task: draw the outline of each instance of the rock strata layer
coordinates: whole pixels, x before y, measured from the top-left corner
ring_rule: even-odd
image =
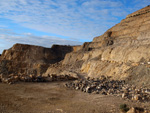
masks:
[[[129,81],[129,82],[138,86],[144,86],[149,87],[150,85],[150,55],[149,51],[150,47],[150,6],[148,6],[144,8],[135,12],[130,15],[129,15],[119,23],[114,26],[108,30],[102,35],[94,38],[92,42],[87,42],[82,45],[79,50],[74,52],[68,53],[63,61],[63,64],[70,64],[78,61],[82,61],[83,63],[80,69],[81,73],[86,73],[88,77],[93,77],[98,78],[103,75],[107,76],[111,76],[114,79],[125,79]]]
[[[13,47],[7,50],[4,50],[1,56],[0,57],[0,75],[5,78],[9,77],[10,75],[25,76],[29,76],[31,75],[36,76],[40,76],[46,71],[49,66],[58,62],[64,59],[65,55],[73,50],[73,47],[71,46],[67,46],[53,45],[52,48],[46,48],[38,46],[29,45],[19,44],[15,44]]]

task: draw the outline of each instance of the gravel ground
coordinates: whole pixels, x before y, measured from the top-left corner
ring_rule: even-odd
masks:
[[[112,95],[107,96],[99,94],[91,94],[85,93],[78,91],[65,88],[64,85],[67,82],[52,82],[50,83],[18,83],[10,85],[2,83],[0,83],[0,113],[120,113],[119,108],[120,104],[126,104],[130,107],[143,107],[149,109],[150,109],[150,102],[148,103],[143,103],[125,100],[119,97],[111,96]]]

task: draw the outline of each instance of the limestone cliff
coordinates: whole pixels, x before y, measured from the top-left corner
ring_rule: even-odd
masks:
[[[131,82],[133,83],[137,83],[137,85],[150,85],[149,81],[150,79],[150,50],[149,52],[150,46],[150,6],[148,6],[144,8],[133,13],[129,15],[119,23],[114,26],[108,30],[102,35],[98,37],[95,37],[92,42],[87,42],[82,45],[80,49],[80,50],[69,53],[66,55],[64,60],[63,61],[63,65],[69,64],[73,64],[80,61],[84,63],[82,65],[80,71],[80,73],[85,73],[88,75],[86,76],[95,77],[100,77],[101,75],[110,76],[115,79],[126,79]]]
[[[64,57],[67,53],[72,51],[74,47],[68,46],[53,45],[52,48],[46,48],[38,46],[29,45],[19,44],[15,44],[13,47],[7,50],[4,50],[1,56],[0,67],[0,74],[2,74],[9,75],[13,73],[14,74],[18,75],[19,74],[24,75],[28,75],[32,74],[36,76],[39,75],[40,75],[46,71],[49,66],[50,65],[58,62],[64,59]]]

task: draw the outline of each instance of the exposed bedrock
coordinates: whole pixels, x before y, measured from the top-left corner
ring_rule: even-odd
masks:
[[[53,45],[52,48],[46,48],[38,46],[29,45],[19,44],[15,44],[13,47],[7,50],[4,50],[1,56],[0,69],[0,73],[4,75],[5,76],[7,76],[13,73],[13,74],[20,75],[30,75],[39,76],[43,74],[47,69],[50,65],[58,62],[64,59],[64,56],[68,53],[72,51],[73,51],[73,47],[69,46],[67,46]]]
[[[150,51],[149,53],[150,47],[150,14],[149,9],[150,11],[150,6],[148,6],[128,16],[119,23],[114,26],[107,31],[102,35],[94,38],[92,42],[87,42],[82,45],[80,50],[79,50],[75,52],[68,53],[63,61],[63,65],[64,64],[72,63],[78,61],[83,61],[80,71],[87,74],[87,76],[94,77],[99,77],[103,75],[107,76],[111,76],[114,79],[125,79],[134,84],[139,85],[150,86],[150,83],[147,81],[150,81]],[[130,16],[132,15],[137,15],[135,16]]]

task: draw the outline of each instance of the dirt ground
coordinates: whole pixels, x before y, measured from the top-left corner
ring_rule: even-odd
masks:
[[[80,91],[73,90],[65,88],[64,85],[65,82],[54,82],[50,83],[19,83],[11,85],[0,83],[0,113],[120,113],[119,108],[120,104],[126,103],[130,108],[131,106],[138,107],[144,107],[149,109],[150,107],[150,103],[143,103],[135,102],[124,100],[122,98],[114,96],[106,96],[99,94],[92,94],[84,93]]]

